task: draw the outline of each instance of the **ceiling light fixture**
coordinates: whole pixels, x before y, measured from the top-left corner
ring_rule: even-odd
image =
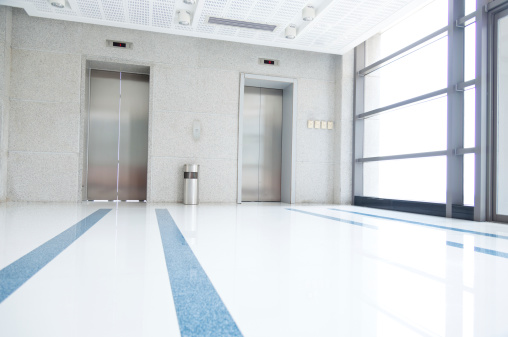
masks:
[[[190,25],[191,18],[190,17],[190,11],[180,10],[178,12],[178,21],[180,25],[182,25],[186,26]]]
[[[285,37],[288,39],[295,39],[297,31],[296,29],[296,25],[292,24],[290,24],[285,30]]]
[[[185,4],[194,5],[196,1],[194,0],[183,0],[183,1]]]
[[[315,17],[315,9],[313,6],[309,5],[302,10],[302,19],[305,21],[312,21]]]
[[[277,27],[277,25],[261,24],[261,23],[242,21],[222,18],[214,17],[208,17],[208,24],[214,24],[230,26],[241,28],[255,29],[264,31],[268,31],[273,32]]]
[[[65,0],[51,0],[50,3],[53,6],[61,9],[65,7]]]

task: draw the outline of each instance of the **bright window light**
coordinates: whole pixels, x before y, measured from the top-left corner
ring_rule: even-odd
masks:
[[[442,89],[447,88],[447,49],[448,39],[446,36],[416,51],[365,76],[365,111],[369,111],[395,103]]]
[[[408,159],[380,161],[378,162],[368,162],[364,163],[364,196],[389,199],[444,203],[446,202],[446,156],[441,156],[437,157],[417,158]]]
[[[437,0],[432,2],[377,36],[367,41],[367,66],[419,40],[444,27],[448,24],[448,0]]]
[[[447,150],[447,96],[441,96],[441,97],[381,113],[372,117],[365,119],[364,124],[364,157],[374,157]]]

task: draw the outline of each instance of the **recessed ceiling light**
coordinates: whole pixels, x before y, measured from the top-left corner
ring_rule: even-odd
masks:
[[[55,7],[60,8],[60,9],[65,7],[65,0],[50,0],[50,4]]]
[[[180,10],[178,12],[178,21],[180,25],[186,25],[184,26],[190,25],[190,20],[191,22],[190,15],[190,11]]]
[[[302,10],[302,19],[305,21],[312,21],[315,17],[315,9],[313,6],[309,5]]]
[[[292,24],[290,24],[285,30],[285,37],[288,39],[295,39],[296,35],[296,25]]]
[[[228,19],[224,18],[212,17],[208,17],[208,24],[214,24],[230,26],[241,28],[244,28],[260,30],[273,32],[277,27],[277,25],[272,25],[253,22],[244,21]]]
[[[185,4],[194,5],[196,1],[194,0],[183,0],[183,1]]]

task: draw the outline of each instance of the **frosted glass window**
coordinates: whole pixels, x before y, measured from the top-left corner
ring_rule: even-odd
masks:
[[[476,0],[465,0],[465,15],[467,15],[475,11],[476,11]]]
[[[475,154],[464,154],[464,170],[463,181],[464,179],[463,188],[463,204],[469,206],[474,206],[474,196],[475,174]]]
[[[437,157],[417,158],[410,159],[369,162],[364,163],[364,196],[389,199],[444,203],[446,202],[446,156],[441,156]]]
[[[506,94],[508,91],[508,42],[508,16],[498,19],[497,57],[497,105],[497,127],[496,180],[496,214],[508,216],[508,131],[508,95]]]
[[[476,23],[473,23],[465,27],[465,50],[464,61],[465,81],[473,80],[476,76],[476,63],[475,65],[476,59]]]
[[[475,117],[476,91],[474,87],[469,89],[464,92],[464,148],[470,148],[475,147]]]
[[[424,102],[403,107],[399,109],[387,111],[364,120],[364,157],[373,157],[414,153],[446,150],[447,144],[447,96]]]
[[[365,111],[369,111],[441,89],[447,88],[447,48],[448,38],[444,37],[418,50],[365,76]]]
[[[432,2],[382,33],[375,36],[367,41],[367,66],[381,59],[386,57],[403,48],[423,38],[444,27],[448,24],[448,0],[437,0]]]

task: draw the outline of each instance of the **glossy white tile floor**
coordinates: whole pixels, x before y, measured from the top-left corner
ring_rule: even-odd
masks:
[[[289,205],[273,203],[248,203],[240,205],[120,204],[112,203],[44,204],[0,203],[0,270],[49,240],[100,208],[113,208],[108,214],[0,304],[0,336],[181,336],[164,257],[155,209],[168,209],[242,333],[245,337],[320,336],[508,336],[508,258],[476,252],[474,246],[508,254],[508,240],[329,210],[335,208],[466,230],[508,236],[508,226],[490,223],[480,223],[347,206],[292,206],[296,209],[376,227],[366,227],[288,210]],[[463,249],[447,245],[447,241],[462,244]]]

